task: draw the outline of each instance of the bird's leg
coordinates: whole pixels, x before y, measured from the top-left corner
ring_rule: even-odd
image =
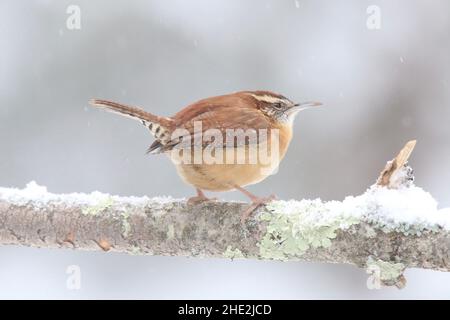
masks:
[[[196,188],[197,194],[197,196],[191,197],[188,199],[187,203],[193,205],[201,203],[207,201],[213,201],[217,199],[213,198],[211,199],[207,197],[206,196],[201,189]]]
[[[244,194],[251,199],[252,203],[241,215],[241,222],[244,223],[259,206],[264,205],[276,199],[276,195],[271,195],[267,197],[259,197],[253,194],[245,189],[241,187],[236,185],[235,189],[240,191]]]

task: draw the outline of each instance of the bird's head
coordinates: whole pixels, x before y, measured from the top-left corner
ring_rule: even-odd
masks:
[[[289,99],[282,95],[278,94],[268,91],[253,91],[251,92],[246,92],[250,95],[256,100],[258,107],[263,113],[271,119],[277,122],[283,123],[292,124],[294,120],[296,115],[301,111],[308,108],[323,105],[319,102],[309,102],[295,103]]]

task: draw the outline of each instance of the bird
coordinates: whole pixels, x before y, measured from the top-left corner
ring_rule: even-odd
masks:
[[[245,222],[258,207],[266,204],[275,199],[274,195],[263,197],[256,196],[243,187],[258,183],[277,171],[279,165],[286,153],[293,136],[293,128],[294,120],[299,111],[312,107],[321,106],[320,102],[311,101],[300,103],[295,103],[281,94],[265,90],[242,91],[206,98],[190,104],[174,115],[169,117],[156,115],[138,107],[101,99],[92,99],[88,102],[93,106],[137,120],[148,129],[155,139],[146,152],[153,154],[167,154],[174,164],[178,174],[182,180],[196,189],[196,195],[188,199],[188,203],[193,205],[212,200],[205,196],[204,191],[220,192],[238,190],[250,199],[251,203],[241,215],[241,221]]]

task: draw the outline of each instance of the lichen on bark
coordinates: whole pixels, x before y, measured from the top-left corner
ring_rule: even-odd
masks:
[[[340,229],[345,230],[352,225],[360,222],[359,218],[350,215],[346,215],[345,212],[337,213],[331,211],[336,209],[336,203],[325,203],[320,200],[312,200],[292,201],[281,201],[273,202],[267,205],[267,212],[260,215],[260,220],[267,223],[266,232],[259,244],[260,252],[261,257],[267,259],[286,260],[302,256],[309,248],[327,248],[331,246],[333,241],[336,237],[336,231]]]
[[[405,164],[414,144],[408,143],[403,152],[386,166],[377,184],[358,197],[349,196],[342,201],[303,200],[277,201],[260,208],[243,224],[240,219],[241,213],[248,207],[245,203],[213,201],[190,205],[184,199],[112,196],[100,193],[59,195],[47,192],[46,188],[31,182],[25,189],[0,188],[0,245],[20,245],[51,248],[66,248],[89,250],[100,250],[133,254],[190,256],[198,257],[294,260],[352,264],[361,268],[377,269],[382,284],[401,286],[405,283],[402,271],[411,267],[450,271],[450,208],[439,210],[436,202],[431,195],[412,184],[411,171]]]

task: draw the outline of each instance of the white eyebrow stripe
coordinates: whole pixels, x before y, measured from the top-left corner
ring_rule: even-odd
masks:
[[[253,94],[250,93],[250,95],[254,97],[256,99],[260,101],[263,101],[269,103],[275,103],[279,102],[286,103],[289,101],[286,99],[279,98],[267,95],[263,95],[261,96]]]

